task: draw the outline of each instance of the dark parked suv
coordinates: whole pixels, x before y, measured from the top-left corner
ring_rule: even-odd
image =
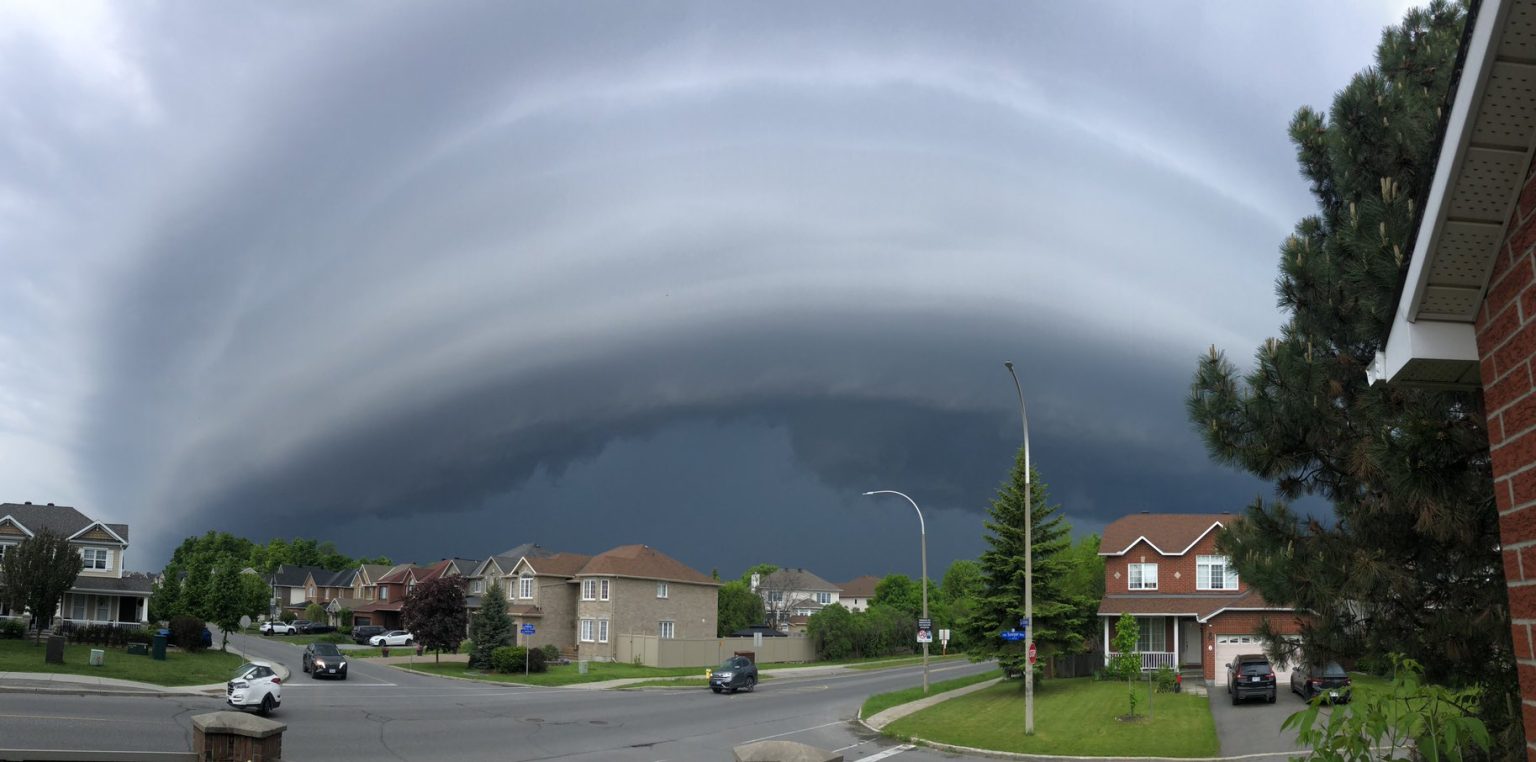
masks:
[[[369,639],[376,635],[380,635],[385,632],[385,628],[381,626],[371,625],[361,625],[353,627],[352,634],[352,638],[357,644],[366,645],[369,643]]]
[[[1271,704],[1276,701],[1276,676],[1266,656],[1255,654],[1237,656],[1227,667],[1227,686],[1234,705],[1246,698],[1262,696]]]
[[[1325,665],[1299,665],[1292,671],[1290,680],[1292,692],[1299,694],[1303,699],[1309,701],[1320,695],[1325,695],[1324,700],[1333,703],[1348,703],[1352,696],[1352,682],[1346,671],[1337,662],[1330,662]]]
[[[732,692],[742,689],[750,692],[754,689],[758,679],[757,669],[752,661],[744,656],[729,657],[719,666],[709,671],[709,683],[713,693]]]

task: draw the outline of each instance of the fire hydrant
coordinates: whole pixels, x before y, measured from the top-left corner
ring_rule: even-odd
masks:
[[[1180,693],[1182,686],[1182,673],[1175,673],[1174,690],[1175,693]]]

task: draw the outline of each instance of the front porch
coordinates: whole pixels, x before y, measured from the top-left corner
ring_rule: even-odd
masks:
[[[1203,658],[1200,625],[1193,616],[1157,615],[1135,617],[1139,628],[1137,651],[1140,657],[1142,671],[1154,671],[1165,667],[1181,672],[1188,670],[1200,671],[1203,667]],[[1105,649],[1105,667],[1117,653],[1108,649],[1113,642],[1114,628],[1119,616],[1101,616]]]

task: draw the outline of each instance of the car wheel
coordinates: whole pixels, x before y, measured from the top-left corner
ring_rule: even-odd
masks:
[[[757,681],[755,677],[750,679],[745,689],[748,692],[754,692]]]
[[[1267,697],[1267,703],[1275,703],[1276,699],[1276,691],[1272,690]]]
[[[275,702],[271,695],[272,694],[267,694],[263,699],[258,709],[258,713],[262,716],[269,716],[275,706]]]
[[[1235,691],[1231,691],[1231,701],[1232,705],[1236,706],[1240,703],[1240,699],[1238,695]]]

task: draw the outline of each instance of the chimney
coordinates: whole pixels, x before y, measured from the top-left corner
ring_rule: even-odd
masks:
[[[760,574],[757,573],[753,573],[750,578],[750,587],[752,591],[756,591],[760,584]]]

